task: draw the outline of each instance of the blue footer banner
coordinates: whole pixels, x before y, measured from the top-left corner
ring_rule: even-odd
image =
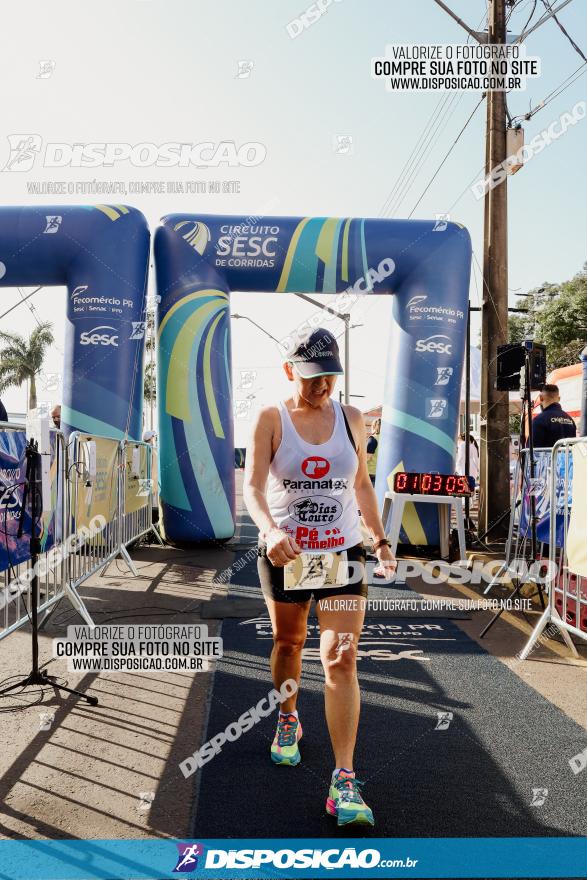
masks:
[[[0,842],[0,878],[6,880],[74,880],[138,880],[172,878],[183,875],[194,878],[256,878],[344,878],[348,877],[479,878],[587,877],[587,838],[446,838],[295,839],[145,840],[45,840]]]

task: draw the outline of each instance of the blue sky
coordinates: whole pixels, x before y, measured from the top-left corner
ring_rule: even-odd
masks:
[[[127,163],[110,169],[36,168],[28,174],[5,173],[0,176],[2,204],[50,203],[50,198],[29,195],[27,181],[239,179],[240,194],[129,196],[125,200],[144,211],[153,230],[160,216],[171,211],[242,214],[260,213],[269,202],[277,215],[379,216],[403,166],[441,96],[421,93],[392,94],[370,76],[370,58],[383,54],[387,43],[447,43],[467,40],[460,28],[430,0],[335,0],[319,21],[292,40],[285,27],[306,8],[305,0],[203,2],[199,0],[108,0],[92,7],[69,0],[54,4],[34,0],[4,9],[3,31],[6,43],[19,46],[18,56],[0,56],[0,78],[9,85],[2,108],[3,133],[38,132],[45,141],[75,142],[258,141],[267,147],[266,161],[254,168],[186,169],[134,168]],[[516,292],[573,276],[587,258],[585,222],[587,120],[582,120],[520,171],[509,183],[510,287],[512,304]],[[364,395],[365,408],[381,400],[390,303],[376,296],[357,306],[352,315],[363,327],[353,330],[351,391]],[[484,163],[485,112],[481,107],[415,212],[419,219],[448,211]],[[528,53],[542,58],[542,77],[529,83],[526,92],[509,95],[511,114],[525,113],[582,63],[552,20],[528,38]],[[254,408],[286,392],[274,344],[243,320],[234,324],[233,357],[237,387],[241,370],[256,370]],[[314,310],[295,297],[235,293],[232,308],[256,320],[279,338]],[[404,217],[412,210],[480,95],[464,93],[434,148],[393,216]],[[37,318],[55,321],[57,344],[45,368],[59,373],[63,342],[64,291],[46,288],[34,298]],[[526,141],[587,96],[587,74],[526,124]],[[467,225],[480,264],[483,206],[468,189],[451,209],[451,218]],[[559,16],[578,44],[587,52],[587,11],[583,0],[574,0]],[[452,8],[475,27],[486,12],[483,0],[450,0]],[[23,305],[0,325],[28,333],[36,319]],[[533,0],[521,0],[512,22],[514,32],[531,10]],[[11,390],[3,396],[10,410],[23,409],[24,392]],[[352,154],[337,155],[332,145],[340,135],[352,137]],[[40,59],[53,59],[56,68],[49,79],[37,79]],[[237,78],[238,61],[253,62],[250,77]],[[471,302],[478,305],[479,278],[476,270],[471,285]],[[19,299],[17,291],[3,289],[6,309]],[[0,164],[7,159],[7,140],[0,139]],[[236,424],[240,443],[249,426]],[[78,202],[84,198],[65,196],[60,201]]]

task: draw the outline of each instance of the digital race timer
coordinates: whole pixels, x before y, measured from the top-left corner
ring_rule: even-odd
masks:
[[[446,496],[464,496],[472,494],[467,476],[453,474],[421,473],[397,472],[394,478],[394,492],[402,494],[416,494]]]

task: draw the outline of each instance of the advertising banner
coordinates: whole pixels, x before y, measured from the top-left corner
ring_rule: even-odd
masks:
[[[26,435],[24,431],[2,431],[0,435],[0,571],[4,571],[30,558],[31,521],[30,504],[30,495],[26,500],[26,505],[23,513],[23,496],[26,474]],[[51,433],[51,512],[45,513],[39,523],[38,533],[41,541],[41,549],[44,553],[54,545],[55,533],[59,537],[62,528],[60,504],[61,493],[58,478],[57,436]],[[24,515],[22,533],[19,538],[20,515]]]
[[[530,532],[531,495],[534,494],[535,500],[537,523],[537,541],[548,544],[550,540],[550,480],[551,450],[541,450],[535,452],[535,476],[532,482],[529,473],[529,463],[526,459],[519,528],[521,536],[530,537]],[[556,542],[557,546],[562,546],[564,532],[563,511],[565,492],[565,460],[563,452],[557,454],[556,465]],[[573,467],[573,458],[569,459],[567,492],[569,508],[572,501]]]

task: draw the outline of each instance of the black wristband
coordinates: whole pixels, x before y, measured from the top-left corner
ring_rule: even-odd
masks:
[[[387,538],[384,538],[380,540],[373,546],[373,552],[377,551],[381,547],[385,545],[389,547],[391,547],[391,543],[390,542]]]

